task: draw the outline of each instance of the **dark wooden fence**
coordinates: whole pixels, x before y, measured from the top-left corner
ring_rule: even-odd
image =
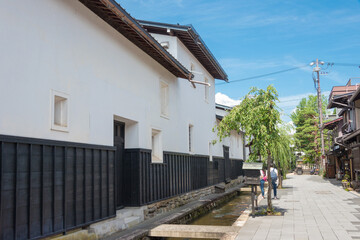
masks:
[[[164,152],[164,156],[163,163],[151,163],[151,150],[141,149],[127,149],[125,152],[123,173],[124,177],[123,182],[125,183],[123,191],[125,206],[141,206],[198,189],[213,185],[225,181],[224,158],[215,158],[210,162],[208,156],[202,156],[168,152]],[[239,176],[243,175],[242,168],[242,160],[229,160],[229,173],[227,174],[231,179],[235,179]]]
[[[42,237],[58,233],[63,233],[71,229],[81,227],[110,217],[115,216],[115,181],[114,174],[115,148],[111,147],[64,142],[15,137],[0,135],[0,239],[30,239]]]

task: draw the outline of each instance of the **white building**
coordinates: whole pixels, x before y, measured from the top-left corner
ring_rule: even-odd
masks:
[[[219,153],[223,149],[220,149],[221,145],[229,147],[229,154],[230,158],[235,159],[240,159],[244,161],[246,161],[249,157],[249,149],[246,145],[245,134],[243,131],[239,130],[240,131],[233,131],[235,130],[231,131],[230,136],[226,138],[221,142],[213,146],[216,148],[215,152]],[[227,106],[219,104],[216,104],[216,121],[218,125],[222,119],[232,110],[232,107]]]
[[[0,238],[11,239],[17,234],[23,234],[30,238],[50,235],[114,216],[117,207],[143,205],[210,185],[229,177],[233,178],[240,174],[241,168],[235,172],[213,176],[208,173],[213,155],[217,157],[220,165],[225,164],[222,143],[211,145],[216,136],[212,129],[216,122],[215,111],[215,78],[227,81],[226,74],[192,26],[183,26],[148,22],[135,20],[113,0],[48,0],[44,1],[22,1],[2,2],[0,6],[0,53],[0,100],[3,104],[0,109],[1,177],[1,205]],[[244,158],[243,144],[239,137],[228,143],[231,158],[239,160]],[[206,82],[210,85],[197,84],[190,81]],[[3,221],[10,216],[14,221]]]

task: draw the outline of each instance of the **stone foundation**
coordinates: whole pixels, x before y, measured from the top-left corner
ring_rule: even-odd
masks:
[[[144,210],[148,208],[145,206],[141,207],[130,207],[122,209],[117,211],[116,217],[111,219],[106,220],[90,225],[89,229],[89,232],[92,232],[99,238],[109,235],[118,231],[121,231],[133,226],[143,221],[144,221]]]
[[[116,232],[124,230],[143,221],[169,211],[193,201],[198,200],[208,195],[215,193],[215,186],[208,187],[180,195],[142,207],[128,207],[117,211],[117,216],[114,218],[102,221],[91,225],[85,230],[75,232],[68,235],[57,238],[55,239],[71,239],[99,239]],[[194,218],[223,203],[236,196],[237,192],[232,192],[214,201],[210,202],[197,210],[189,212],[189,213],[177,221],[177,223],[185,223]],[[239,185],[243,182],[243,178],[241,176],[227,184],[222,183],[222,187],[228,189]]]
[[[212,186],[208,187],[197,190],[187,193],[171,198],[164,200],[148,205],[147,204],[147,209],[144,210],[144,216],[145,220],[149,219],[158,215],[164,213],[193,201],[200,199],[205,196],[215,193],[215,186]],[[243,182],[243,177],[241,176],[236,179],[225,185],[225,189],[228,189],[238,185]]]

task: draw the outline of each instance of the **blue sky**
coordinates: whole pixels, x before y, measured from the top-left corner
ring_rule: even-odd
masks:
[[[229,0],[225,1],[199,0],[116,0],[135,18],[145,20],[185,25],[192,24],[227,73],[230,81],[305,65],[318,58],[326,62],[332,62],[336,64],[326,69],[327,74],[320,77],[322,91],[327,95],[333,86],[345,85],[349,78],[360,76],[360,0],[289,0],[285,1],[265,0]],[[217,81],[216,92],[225,95],[234,100],[239,100],[249,91],[252,86],[263,88],[273,83],[279,93],[280,102],[279,107],[283,109],[284,114],[282,118],[285,122],[291,120],[288,116],[298,103],[301,98],[316,93],[311,75],[312,70],[310,66],[293,71],[257,79],[227,84],[220,84],[224,81]],[[335,63],[344,63],[359,64],[359,66],[342,66]]]

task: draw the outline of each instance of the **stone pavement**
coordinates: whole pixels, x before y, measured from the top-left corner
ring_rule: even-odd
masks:
[[[273,200],[274,207],[283,212],[284,216],[259,216],[254,218],[250,217],[238,234],[235,240],[279,239],[290,240],[294,239],[325,240],[340,239],[338,240],[356,239],[360,239],[360,195],[351,192],[347,192],[340,187],[331,183],[330,181],[324,180],[319,176],[303,175],[289,175],[287,180],[283,181],[284,188],[278,191],[279,200]],[[266,198],[259,204],[266,205]]]

